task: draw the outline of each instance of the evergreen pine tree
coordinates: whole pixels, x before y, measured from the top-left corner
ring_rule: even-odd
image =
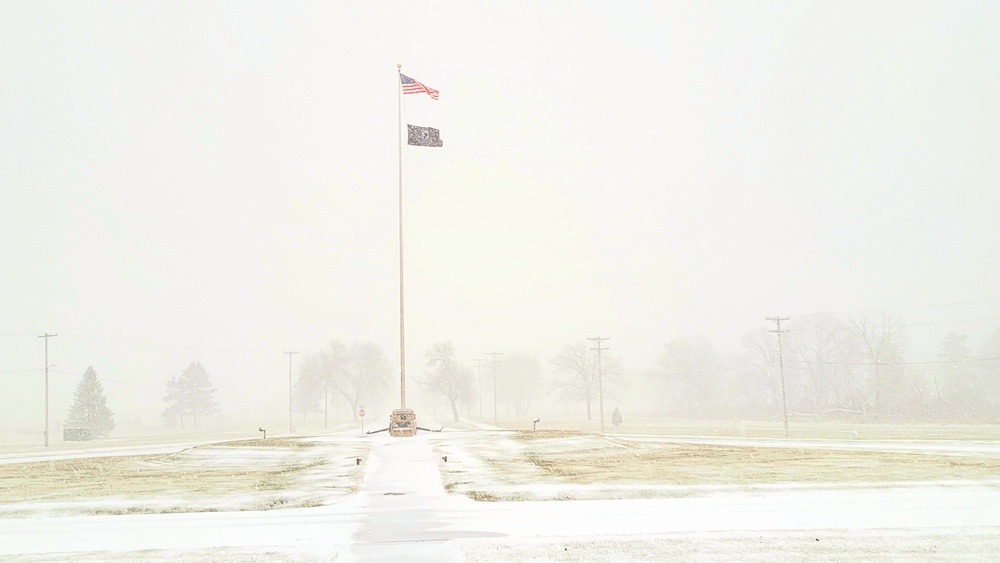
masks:
[[[94,435],[106,436],[115,428],[116,424],[113,419],[114,414],[108,406],[102,385],[98,379],[95,371],[91,365],[86,371],[76,388],[74,402],[70,409],[67,420],[72,424],[91,429]]]
[[[617,406],[612,413],[612,422],[614,426],[618,426],[623,423],[623,418]]]

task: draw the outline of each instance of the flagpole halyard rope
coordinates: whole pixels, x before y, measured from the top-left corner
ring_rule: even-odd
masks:
[[[399,293],[400,311],[400,391],[401,395],[400,408],[406,409],[405,354],[404,305],[404,274],[403,251],[403,210],[402,155],[401,119],[402,103],[402,83],[401,64],[397,64],[397,97],[398,101],[397,106],[398,113],[397,126],[398,156],[398,199],[399,245]]]

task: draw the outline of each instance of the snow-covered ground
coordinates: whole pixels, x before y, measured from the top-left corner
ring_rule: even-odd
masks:
[[[995,443],[869,442],[822,440],[805,441],[744,438],[679,438],[668,436],[605,435],[558,431],[534,432],[485,431],[469,436],[459,432],[447,433],[435,439],[435,445],[450,461],[440,467],[447,490],[482,500],[585,500],[684,497],[727,492],[766,492],[793,490],[835,490],[922,486],[945,487],[983,486],[1000,490],[1000,448]]]
[[[53,441],[49,448],[35,442],[27,443],[4,436],[0,436],[0,464],[62,459],[169,453],[193,447],[246,437],[244,433],[207,433],[203,434],[154,436],[94,440],[87,442],[75,442]]]
[[[990,483],[942,481],[869,486],[856,483],[772,484],[767,487],[702,487],[678,498],[618,499],[513,502],[477,502],[445,490],[439,470],[455,471],[479,490],[500,492],[512,484],[496,482],[496,467],[471,453],[494,444],[497,454],[520,455],[524,446],[501,438],[498,432],[447,432],[421,435],[411,439],[393,439],[382,433],[360,439],[372,448],[362,466],[364,480],[357,492],[316,507],[259,511],[13,518],[0,519],[0,559],[14,561],[178,561],[503,561],[826,560],[994,560],[1000,549],[1000,489]],[[193,469],[251,462],[205,450],[187,458]],[[316,448],[293,448],[256,459],[279,465],[302,465],[295,455],[316,455]],[[511,476],[525,487],[547,480],[542,472]],[[570,499],[581,494],[567,482],[561,496]],[[554,439],[550,446],[557,452],[568,448]],[[336,449],[324,455],[341,456]]]
[[[912,439],[878,440],[780,439],[685,436],[674,436],[670,437],[629,434],[615,434],[618,439],[644,442],[702,444],[782,448],[799,448],[840,450],[965,455],[983,455],[993,457],[1000,457],[1000,442],[981,440],[916,440]]]
[[[364,470],[357,462],[366,458],[371,442],[354,434],[309,438],[228,441],[211,444],[134,445],[91,449],[92,456],[78,450],[27,453],[22,464],[9,457],[0,466],[0,517],[74,516],[78,515],[240,511],[326,505],[357,491]]]

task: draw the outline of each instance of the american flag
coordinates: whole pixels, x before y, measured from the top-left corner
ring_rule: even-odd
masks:
[[[428,87],[420,82],[405,75],[400,74],[402,86],[402,93],[405,94],[426,93],[433,99],[438,101],[439,95],[439,91]]]

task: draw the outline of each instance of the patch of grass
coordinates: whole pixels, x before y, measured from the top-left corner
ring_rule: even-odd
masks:
[[[548,430],[540,431],[492,432],[486,440],[482,432],[440,439],[438,447],[456,452],[456,463],[439,463],[446,491],[483,501],[675,497],[691,496],[726,486],[748,490],[776,485],[797,484],[849,483],[882,486],[894,483],[915,482],[969,481],[1000,488],[1000,455],[988,453],[967,455],[933,452],[880,451],[876,445],[871,450],[763,445],[694,444],[651,439],[635,440],[628,437],[575,431]]]
[[[528,449],[524,456],[525,460],[564,482],[587,484],[602,483],[715,484],[766,484],[796,482],[862,482],[996,479],[1000,472],[1000,459],[916,453],[892,453],[872,451],[856,451],[693,444],[661,444],[625,445],[594,435],[594,448],[586,450]]]
[[[494,502],[511,500],[509,495],[499,495],[483,491],[475,490],[465,493],[474,500],[485,502]]]
[[[219,512],[220,510],[214,507],[203,507],[195,509],[191,507],[181,506],[161,506],[157,507],[144,505],[131,505],[133,506],[115,507],[98,507],[87,512],[92,515],[122,515],[145,514],[167,514],[201,512]]]
[[[524,441],[544,439],[563,438],[584,436],[588,433],[575,430],[538,430],[534,431],[528,430],[518,430],[513,432],[516,439]]]
[[[877,423],[871,421],[812,418],[807,419],[791,416],[790,421],[790,434],[793,439],[889,440],[1000,440],[1000,423],[973,424],[956,422],[920,423],[889,422]],[[667,419],[643,417],[630,418],[626,415],[627,424],[607,427],[608,435],[621,434],[637,434],[671,436],[695,436],[781,438],[785,436],[782,422],[779,417],[769,421],[745,420]],[[550,419],[546,420],[546,427],[595,433],[600,425],[595,421],[588,423],[572,420]]]
[[[215,447],[247,447],[270,448],[311,448],[322,445],[322,443],[313,441],[305,441],[295,437],[278,437],[280,438],[260,439],[253,439],[224,442],[212,446]]]
[[[294,437],[270,440],[248,440],[196,447],[178,453],[69,459],[0,464],[0,504],[18,504],[17,514],[31,509],[23,506],[35,503],[59,503],[62,511],[93,514],[121,514],[216,511],[220,505],[227,510],[255,510],[319,505],[322,497],[313,494],[321,491],[324,499],[334,491],[355,490],[363,475],[363,468],[354,466],[354,457],[365,457],[369,443],[355,442],[346,445],[354,456],[349,464],[337,462],[345,453],[345,444],[297,441]],[[226,451],[245,446],[247,451],[228,459]],[[309,447],[301,456],[293,450]],[[286,491],[292,494],[273,494]]]

